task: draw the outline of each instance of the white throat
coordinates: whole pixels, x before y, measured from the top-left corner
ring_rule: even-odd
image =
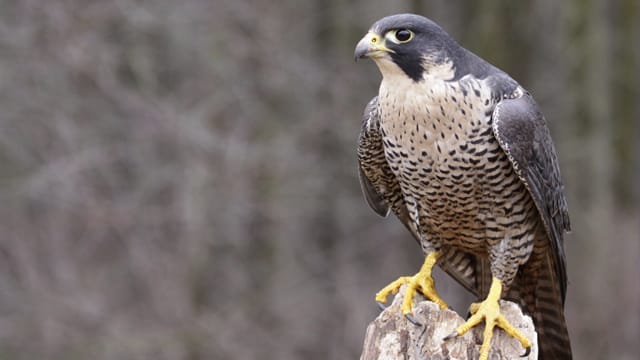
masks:
[[[442,81],[451,80],[455,77],[455,69],[452,62],[437,63],[433,58],[426,56],[422,62],[422,68],[425,69],[422,79],[428,81],[438,80]],[[383,81],[388,80],[396,81],[396,77],[401,78],[405,78],[410,81],[414,81],[388,56],[374,59],[374,60],[383,77]]]

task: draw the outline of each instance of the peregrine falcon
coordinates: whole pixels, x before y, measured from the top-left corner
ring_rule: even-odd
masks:
[[[375,212],[383,216],[393,212],[417,240],[425,256],[424,264],[417,274],[399,278],[380,291],[375,298],[380,303],[406,283],[407,288],[401,310],[411,321],[413,295],[418,291],[443,308],[448,307],[435,288],[431,272],[436,263],[482,301],[470,306],[471,317],[443,340],[448,341],[484,321],[486,325],[479,359],[487,359],[495,325],[518,340],[528,353],[532,344],[500,314],[499,299],[509,299],[517,302],[533,317],[539,337],[541,359],[571,359],[571,348],[563,311],[567,284],[563,234],[571,228],[555,149],[545,120],[531,94],[507,74],[459,45],[439,26],[427,18],[411,14],[388,16],[376,22],[355,47],[355,59],[371,58],[383,74],[379,92],[366,106],[358,146],[359,176],[364,197]]]

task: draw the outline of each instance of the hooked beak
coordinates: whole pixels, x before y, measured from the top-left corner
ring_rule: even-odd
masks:
[[[361,58],[367,57],[372,58],[379,58],[385,56],[386,53],[393,53],[394,51],[386,47],[384,43],[384,39],[379,35],[373,32],[369,32],[357,43],[354,54],[355,61]]]

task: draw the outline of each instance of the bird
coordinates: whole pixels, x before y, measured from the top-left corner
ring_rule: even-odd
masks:
[[[533,319],[539,339],[540,359],[571,359],[571,345],[564,314],[567,285],[566,257],[563,236],[571,229],[568,209],[556,150],[544,117],[533,96],[508,74],[458,44],[445,30],[428,18],[414,14],[396,14],[377,20],[355,47],[355,60],[366,58],[374,61],[382,76],[378,93],[365,107],[357,147],[358,171],[361,189],[369,206],[381,217],[393,213],[416,239],[425,257],[423,265],[415,275],[399,277],[375,295],[380,305],[406,285],[401,311],[410,320],[420,326],[412,315],[413,297],[417,291],[443,308],[449,307],[436,291],[432,273],[433,266],[438,266],[481,300],[470,306],[470,317],[442,341],[449,341],[483,322],[485,326],[479,359],[488,359],[493,332],[500,328],[518,340],[528,355],[532,343],[508,322],[500,312],[499,300],[516,301]]]

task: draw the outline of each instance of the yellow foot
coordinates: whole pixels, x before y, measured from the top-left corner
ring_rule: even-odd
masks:
[[[490,291],[486,299],[480,303],[475,303],[470,306],[470,311],[473,315],[463,324],[458,327],[453,333],[444,338],[445,341],[464,334],[472,328],[480,323],[484,318],[486,324],[483,336],[483,342],[480,351],[480,360],[487,360],[493,335],[493,330],[496,325],[504,330],[510,335],[518,340],[525,349],[524,357],[528,355],[532,345],[530,341],[513,327],[500,312],[499,300],[502,290],[502,286],[500,280],[494,277],[492,280]]]
[[[403,315],[408,316],[410,320],[415,323],[409,316],[412,312],[413,298],[417,290],[421,292],[426,298],[434,302],[444,309],[448,306],[440,297],[436,291],[434,285],[434,281],[431,275],[432,269],[440,255],[439,253],[433,252],[426,257],[423,265],[418,273],[411,277],[407,276],[401,277],[388,285],[376,294],[376,301],[381,304],[386,303],[389,294],[396,294],[402,285],[407,284],[402,305],[402,311]]]

